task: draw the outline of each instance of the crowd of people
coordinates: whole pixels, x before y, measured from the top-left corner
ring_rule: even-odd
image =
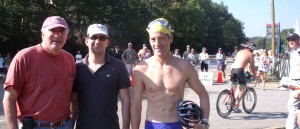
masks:
[[[119,46],[115,46],[115,53],[109,54],[106,50],[110,43],[110,39],[106,26],[99,23],[91,24],[88,28],[83,41],[88,48],[88,55],[82,56],[79,50],[75,58],[68,52],[62,49],[66,42],[69,31],[69,27],[65,19],[59,16],[51,16],[45,19],[41,29],[42,42],[34,46],[29,47],[18,52],[13,59],[8,55],[3,59],[0,54],[0,70],[5,75],[3,105],[8,129],[17,129],[21,127],[27,129],[47,128],[66,129],[80,129],[93,128],[120,129],[118,111],[118,98],[121,102],[122,128],[127,129],[139,129],[141,123],[145,124],[145,129],[155,129],[159,128],[170,129],[183,129],[181,117],[178,112],[178,104],[183,101],[186,83],[196,94],[201,111],[201,118],[197,121],[193,119],[188,125],[196,129],[207,129],[209,125],[210,105],[209,95],[204,86],[200,81],[195,66],[200,65],[201,72],[208,72],[210,58],[204,46],[199,54],[189,44],[181,57],[179,49],[175,49],[173,54],[170,49],[173,39],[174,30],[166,19],[162,18],[155,19],[149,23],[146,29],[149,35],[149,41],[152,51],[144,44],[137,53],[133,48],[133,44],[129,42],[126,49],[122,52]],[[236,46],[232,56],[234,60],[231,71],[231,82],[234,87],[240,86],[240,91],[234,106],[234,112],[241,112],[239,104],[246,86],[245,75],[245,69],[250,63],[250,70],[253,75],[262,79],[264,90],[266,81],[266,74],[271,61],[265,49],[261,54],[253,53],[257,46],[252,42],[242,43],[240,51]],[[291,55],[291,71],[290,76],[295,86],[299,85],[300,60],[299,55],[300,48],[298,34],[291,34],[287,39],[292,50]],[[291,94],[289,105],[289,115],[286,128],[293,128],[298,127],[297,122],[297,116],[300,117],[299,106],[300,90],[295,89]],[[222,72],[225,79],[226,57],[221,47],[216,54],[217,68]],[[147,100],[146,114],[142,114],[142,102],[145,96]],[[131,83],[130,79],[133,73],[135,84],[131,97],[130,92]],[[145,122],[140,122],[142,115],[146,116]],[[257,84],[258,78],[254,83]]]

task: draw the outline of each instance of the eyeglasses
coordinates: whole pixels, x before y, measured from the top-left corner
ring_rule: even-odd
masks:
[[[99,39],[101,41],[106,41],[108,38],[105,36],[94,36],[90,37],[91,40],[95,40]]]

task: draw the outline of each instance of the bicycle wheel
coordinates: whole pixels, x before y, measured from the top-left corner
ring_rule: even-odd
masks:
[[[253,111],[256,105],[257,100],[257,96],[255,90],[252,88],[247,87],[244,95],[242,104],[243,106],[244,111],[249,114],[250,113]]]
[[[230,115],[231,111],[232,113],[233,106],[235,102],[234,96],[233,96],[229,90],[223,90],[219,95],[217,99],[217,101],[216,106],[218,115],[224,118]]]

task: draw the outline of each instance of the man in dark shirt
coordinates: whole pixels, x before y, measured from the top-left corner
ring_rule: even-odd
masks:
[[[71,97],[72,101],[71,109],[72,113],[72,118],[76,120],[76,125],[75,129],[93,129],[97,128],[106,129],[120,129],[118,116],[117,112],[118,108],[118,97],[120,98],[122,109],[123,126],[122,129],[129,129],[130,123],[130,106],[131,102],[130,95],[130,89],[131,83],[124,63],[120,60],[110,56],[106,50],[109,44],[109,37],[107,33],[107,28],[101,24],[94,24],[89,26],[87,33],[87,37],[85,39],[85,43],[88,47],[89,52],[83,60],[83,62],[76,64],[77,74],[75,79]]]
[[[119,46],[115,46],[115,53],[114,51],[113,56],[121,60],[122,60],[122,57],[121,56],[123,52],[121,51]]]

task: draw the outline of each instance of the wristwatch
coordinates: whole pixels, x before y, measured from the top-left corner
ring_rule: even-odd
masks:
[[[201,121],[200,124],[202,124],[206,126],[206,129],[209,129],[209,125],[210,126],[208,122],[204,121]]]

